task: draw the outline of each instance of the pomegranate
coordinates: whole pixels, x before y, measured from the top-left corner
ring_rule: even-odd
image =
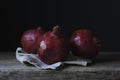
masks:
[[[39,36],[41,36],[43,33],[41,29],[41,27],[36,28],[38,29],[30,29],[24,32],[21,39],[21,44],[23,51],[28,52],[26,53],[31,53],[35,54],[37,49],[37,46],[36,42]]]
[[[61,36],[60,31],[60,27],[59,26],[55,26],[54,28],[53,26],[53,30],[45,33],[41,38],[40,36],[37,42],[38,46],[38,52],[40,60],[42,60],[44,63],[49,64],[53,64],[54,63],[62,60],[68,55],[69,51],[68,41],[67,41]]]
[[[85,58],[90,59],[94,58],[99,52],[100,48],[99,46],[101,45],[97,42],[99,42],[95,36],[92,32],[92,31],[85,29],[78,29],[80,30],[76,30],[73,34],[70,39],[71,50],[74,55]]]

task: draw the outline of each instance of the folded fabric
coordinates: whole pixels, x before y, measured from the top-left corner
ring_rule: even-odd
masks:
[[[83,66],[87,66],[87,64],[92,63],[92,61],[87,59],[85,59],[71,55],[69,55],[67,59],[65,61],[61,62],[57,62],[51,65],[46,64],[43,62],[38,58],[38,54],[33,54],[31,53],[29,54],[23,51],[21,47],[18,47],[16,50],[16,59],[21,63],[27,65],[26,63],[28,63],[34,65],[36,68],[41,69],[55,69],[64,64],[74,64]]]

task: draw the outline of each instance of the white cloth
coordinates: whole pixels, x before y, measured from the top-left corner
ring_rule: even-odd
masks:
[[[18,47],[16,50],[16,59],[21,63],[27,65],[23,62],[26,62],[35,66],[36,68],[41,69],[55,69],[64,64],[75,64],[85,66],[87,66],[88,63],[92,63],[92,61],[87,59],[85,59],[71,55],[69,55],[66,61],[60,62],[55,63],[51,65],[46,64],[39,59],[37,54],[31,54],[33,53],[29,54],[27,53],[22,50],[22,48]]]

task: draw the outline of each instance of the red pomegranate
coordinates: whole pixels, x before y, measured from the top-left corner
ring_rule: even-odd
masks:
[[[37,53],[36,50],[37,50],[37,46],[36,42],[39,36],[41,36],[43,33],[41,29],[41,27],[36,28],[38,29],[30,29],[24,32],[21,39],[21,44],[23,51],[27,52],[28,53],[33,53],[33,54]]]
[[[74,55],[85,58],[90,59],[94,58],[99,52],[100,48],[99,46],[101,45],[99,44],[97,39],[92,32],[92,31],[85,29],[78,29],[80,30],[76,30],[73,34],[70,39],[71,50]]]
[[[53,26],[53,30],[45,33],[41,38],[40,36],[37,42],[38,46],[38,52],[40,60],[42,60],[44,63],[49,64],[53,64],[54,63],[62,60],[68,55],[69,51],[68,41],[67,41],[62,37],[60,33],[60,29],[59,26],[55,26],[54,28]]]

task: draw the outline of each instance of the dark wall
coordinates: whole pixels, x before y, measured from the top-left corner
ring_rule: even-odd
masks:
[[[22,33],[26,30],[31,28],[35,28],[38,26],[42,26],[42,28],[46,31],[50,30],[54,25],[59,25],[63,27],[64,33],[67,38],[71,35],[74,30],[81,28],[85,28],[90,29],[98,36],[101,41],[102,47],[102,51],[120,51],[120,46],[119,48],[120,42],[120,37],[119,39],[120,30],[119,32],[120,20],[120,9],[119,2],[115,1],[103,0],[99,1],[93,0],[95,1],[88,0],[90,1],[78,0],[22,0],[24,1],[19,0],[1,1],[0,4],[0,28],[0,37],[1,35],[0,42],[0,51],[16,51],[14,50],[18,47],[16,46],[20,46],[20,40]]]

